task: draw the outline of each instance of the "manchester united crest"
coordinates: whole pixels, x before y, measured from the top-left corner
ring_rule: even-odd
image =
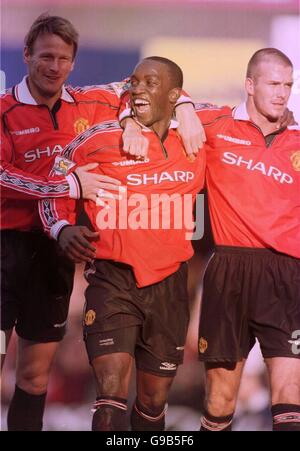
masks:
[[[80,118],[74,122],[74,129],[76,134],[79,134],[83,132],[89,128],[90,126],[88,120],[84,118]]]
[[[199,350],[199,352],[202,354],[206,352],[204,351],[206,351],[208,347],[208,343],[206,339],[202,337],[200,337],[199,342],[199,346],[198,344]]]
[[[88,326],[92,325],[94,322],[96,318],[96,312],[93,310],[88,310],[85,315],[85,325]]]
[[[300,171],[300,150],[294,152],[293,153],[290,158],[293,167],[295,171]]]

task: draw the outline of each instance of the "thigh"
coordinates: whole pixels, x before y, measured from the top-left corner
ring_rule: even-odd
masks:
[[[264,358],[283,357],[289,357],[293,359],[300,359],[300,345],[297,351],[297,340],[300,336],[300,260],[279,254],[270,251],[264,259],[264,265],[260,282],[256,285],[251,310],[251,326],[260,343],[261,348]]]
[[[133,358],[135,355],[135,351],[136,345],[140,331],[140,326],[133,326],[129,327],[123,327],[109,331],[90,333],[84,335],[84,340],[90,364],[98,357],[109,354],[122,353],[126,353]]]
[[[201,310],[199,328],[199,359],[206,362],[218,362],[228,361],[235,362],[247,357],[250,350],[254,344],[255,340],[250,330],[248,320],[248,311],[250,299],[250,288],[254,282],[253,277],[255,264],[252,259],[243,249],[231,247],[219,247],[207,266],[204,277]]]
[[[97,386],[97,395],[100,396],[106,395],[107,396],[116,396],[120,398],[127,399],[130,379],[131,375],[133,360],[132,356],[127,353],[117,352],[119,353],[108,354],[95,357],[91,362]]]
[[[265,359],[269,375],[272,400],[272,404],[295,404],[300,405],[300,359],[283,357],[277,357],[273,358],[269,358]]]
[[[30,272],[28,273],[27,288],[27,297],[21,302],[16,329],[17,334],[24,339],[39,342],[49,342],[60,341],[63,337],[65,333],[70,298],[73,286],[74,266],[61,252],[56,242],[41,234],[33,235],[34,245],[34,250],[31,260]]]
[[[108,260],[95,260],[92,265],[87,265],[85,272],[86,278],[88,282],[88,286],[85,292],[85,296],[86,302],[84,310],[84,337],[96,334],[140,325],[142,321],[142,315],[135,301],[135,296],[136,286],[133,274],[130,268],[126,265],[119,264]]]
[[[33,252],[32,246],[27,234],[11,230],[1,231],[1,330],[7,331],[14,327],[19,314],[20,303],[26,300],[28,289],[27,279],[30,272],[31,260]]]
[[[144,318],[141,332],[137,346],[136,355],[136,359],[137,369],[155,373],[159,375],[172,376],[176,374],[177,366],[183,362],[184,349],[189,319],[189,303],[187,289],[187,264],[183,263],[178,271],[159,283],[151,286],[140,289],[141,304],[143,305]]]
[[[207,406],[207,409],[209,413],[215,416],[225,416],[231,414],[234,410],[236,404],[242,373],[246,361],[244,358],[242,361],[236,362],[219,362],[215,363],[209,362],[205,362],[206,376]]]

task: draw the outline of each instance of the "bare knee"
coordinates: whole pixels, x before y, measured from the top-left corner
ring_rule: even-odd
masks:
[[[227,387],[221,386],[220,387],[216,387],[210,391],[207,395],[207,409],[210,414],[217,417],[221,416],[225,416],[229,415],[234,412],[236,404],[237,393],[236,393]]]
[[[222,416],[227,416],[233,413],[235,409],[237,397],[244,361],[236,363],[225,363],[221,366],[216,366],[220,364],[206,364],[207,376],[207,409],[210,414],[217,417]]]
[[[47,389],[49,377],[49,370],[42,369],[38,364],[34,363],[23,368],[19,368],[17,371],[16,382],[19,387],[23,390],[30,394],[39,395],[45,393]]]
[[[173,382],[173,378],[165,377],[161,377],[155,376],[148,374],[143,376],[139,378],[138,389],[138,400],[141,404],[143,406],[153,413],[160,413],[164,408],[167,401],[169,391]]]
[[[278,357],[276,358],[266,359],[267,368],[269,372],[271,389],[272,404],[284,403],[285,404],[300,404],[300,360],[292,358]]]
[[[300,405],[300,383],[298,382],[288,382],[283,385],[277,386],[272,388],[272,404],[283,404],[281,403],[288,404],[296,404]]]

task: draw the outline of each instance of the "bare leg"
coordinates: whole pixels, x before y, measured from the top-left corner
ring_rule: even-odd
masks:
[[[278,357],[266,359],[266,362],[270,380],[272,404],[273,430],[300,431],[300,360],[296,358]]]
[[[133,359],[130,354],[122,352],[104,355],[96,358],[92,361],[92,365],[96,381],[98,397],[95,404],[96,410],[93,417],[92,431],[116,431],[127,430],[125,414],[126,416],[128,391],[132,367]]]
[[[131,422],[132,430],[139,431],[160,431],[164,430],[165,424],[165,408],[168,396],[174,377],[164,377],[156,375],[139,370],[137,370],[137,398],[131,414]]]

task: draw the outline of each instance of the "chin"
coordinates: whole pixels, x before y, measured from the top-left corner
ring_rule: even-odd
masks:
[[[150,127],[152,125],[153,121],[151,119],[143,117],[136,116],[137,120],[142,124],[147,127]]]
[[[266,116],[268,120],[268,121],[273,123],[278,122],[278,121],[281,117],[283,113],[279,114],[280,113],[270,113]]]

